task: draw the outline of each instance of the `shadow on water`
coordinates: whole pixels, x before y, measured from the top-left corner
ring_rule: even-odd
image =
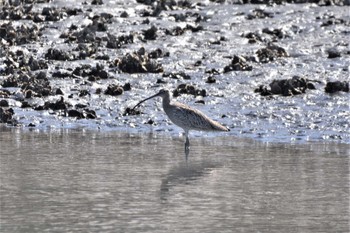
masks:
[[[183,140],[158,134],[134,134],[77,130],[32,131],[16,129],[0,128],[1,161],[0,166],[0,201],[1,207],[0,232],[43,232],[48,231],[69,232],[230,232],[234,229],[239,232],[348,232],[349,225],[349,146],[344,144],[320,143],[298,144],[270,144],[230,137],[216,138],[191,138],[191,150],[186,158],[183,148]]]

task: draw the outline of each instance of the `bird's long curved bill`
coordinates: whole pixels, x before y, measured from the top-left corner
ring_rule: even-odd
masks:
[[[160,94],[158,93],[156,94],[141,101],[132,108],[134,109],[139,106],[144,102],[148,100],[158,96]]]

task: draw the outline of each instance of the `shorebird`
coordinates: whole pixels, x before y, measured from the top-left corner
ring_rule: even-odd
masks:
[[[165,89],[161,89],[158,93],[152,96],[141,101],[132,108],[134,109],[144,102],[155,97],[162,97],[162,102],[163,108],[165,112],[171,121],[176,125],[180,127],[184,130],[186,139],[185,144],[185,150],[189,150],[190,143],[189,142],[189,130],[208,131],[229,131],[229,129],[217,122],[211,119],[202,112],[187,105],[177,102],[171,100],[170,92]]]

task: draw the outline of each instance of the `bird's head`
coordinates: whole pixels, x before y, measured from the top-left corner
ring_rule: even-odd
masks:
[[[170,98],[170,91],[166,89],[161,89],[158,93],[141,101],[136,105],[135,105],[133,109],[134,109],[140,105],[142,103],[146,101],[155,97],[162,97],[163,99],[166,98]]]

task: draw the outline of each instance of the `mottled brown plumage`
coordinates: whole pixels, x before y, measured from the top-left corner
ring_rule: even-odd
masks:
[[[177,102],[171,102],[170,93],[168,90],[161,89],[157,94],[143,100],[138,103],[134,108],[135,108],[145,101],[155,97],[162,97],[163,101],[162,103],[164,111],[165,111],[171,121],[176,125],[180,127],[185,131],[186,139],[185,148],[189,148],[189,140],[188,136],[189,130],[208,131],[229,131],[229,129],[217,122],[213,120],[208,117],[203,113],[187,105]]]

